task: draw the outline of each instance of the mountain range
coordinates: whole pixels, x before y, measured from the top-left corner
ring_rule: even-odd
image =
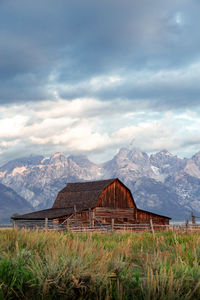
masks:
[[[32,205],[22,197],[19,195],[12,189],[2,184],[0,184],[0,223],[7,223],[12,215],[17,213],[20,214],[25,213],[30,211],[30,213],[33,209]]]
[[[189,217],[192,212],[200,216],[200,151],[190,158],[180,158],[172,154],[166,150],[150,155],[135,148],[122,148],[111,160],[101,164],[96,164],[90,161],[86,156],[82,155],[76,156],[72,155],[67,157],[61,153],[57,153],[48,158],[41,156],[33,156],[13,160],[0,167],[0,182],[4,185],[12,189],[31,206],[26,208],[41,209],[51,207],[59,190],[65,186],[67,182],[81,181],[114,178],[118,177],[122,182],[130,188],[136,203],[139,208],[147,210],[172,217],[174,219],[185,219]],[[1,209],[5,211],[10,204],[7,202]],[[13,207],[13,212],[17,212],[14,206]]]

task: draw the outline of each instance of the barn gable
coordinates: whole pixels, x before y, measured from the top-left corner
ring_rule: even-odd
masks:
[[[131,208],[135,206],[131,193],[121,182],[119,179],[110,179],[108,180],[96,181],[90,182],[68,183],[66,187],[58,193],[58,195],[54,203],[52,208],[72,207],[76,205],[77,210],[81,210],[90,208],[94,208],[97,206],[118,207],[127,208]]]
[[[99,207],[121,208],[135,208],[136,206],[134,202],[134,200],[130,191],[119,179],[116,179],[106,187],[101,193],[99,197],[99,199],[96,206]]]

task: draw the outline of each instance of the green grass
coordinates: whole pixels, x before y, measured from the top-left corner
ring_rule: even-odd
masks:
[[[102,234],[77,234],[58,232],[46,232],[22,230],[1,230],[0,235],[0,299],[107,299],[153,299],[172,300],[181,299],[200,299],[200,237],[199,233],[183,234],[174,234],[170,232],[157,233],[154,237],[151,233],[135,234],[122,233]]]

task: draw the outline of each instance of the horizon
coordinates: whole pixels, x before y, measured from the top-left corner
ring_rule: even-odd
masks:
[[[66,154],[63,152],[56,152],[49,155],[37,154],[32,153],[26,156],[22,156],[16,157],[10,160],[6,161],[2,163],[0,161],[0,167],[1,167],[12,161],[23,159],[27,159],[32,157],[34,157],[32,158],[41,156],[44,159],[50,159],[57,154],[59,154],[64,156],[67,158],[71,157],[69,156],[80,157],[84,157],[88,159],[91,162],[97,165],[103,164],[113,159],[114,156],[118,155],[119,152],[124,149],[127,150],[131,151],[134,150],[138,150],[143,153],[146,153],[149,157],[149,159],[151,155],[157,154],[163,152],[167,152],[171,154],[171,155],[180,159],[190,159],[195,155],[199,153],[200,153],[200,150],[194,153],[189,157],[182,157],[176,154],[171,152],[166,149],[161,149],[163,150],[148,153],[137,147],[130,148],[128,147],[122,147],[116,151],[114,155],[107,160],[101,161],[99,162],[94,160],[85,154],[78,154],[78,153],[75,155],[71,153]]]

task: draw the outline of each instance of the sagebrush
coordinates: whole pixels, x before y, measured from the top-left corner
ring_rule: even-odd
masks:
[[[140,233],[136,234],[128,233],[94,234],[74,234],[66,232],[49,232],[22,230],[1,230],[0,235],[0,299],[118,299],[190,299],[200,299],[200,237],[199,233],[181,234],[175,234],[169,231],[153,235],[149,233]]]

